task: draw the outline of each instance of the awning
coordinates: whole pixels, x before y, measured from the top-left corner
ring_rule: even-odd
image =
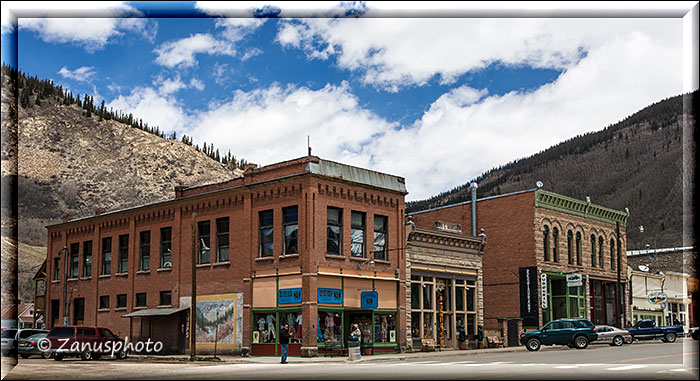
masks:
[[[131,318],[136,317],[168,316],[177,313],[181,311],[189,309],[189,305],[185,307],[171,308],[144,309],[135,311],[131,313],[120,316],[125,317]]]

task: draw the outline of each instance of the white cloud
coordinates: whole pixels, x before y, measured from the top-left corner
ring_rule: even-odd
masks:
[[[203,53],[215,55],[226,55],[233,56],[237,53],[229,42],[218,40],[208,34],[203,34],[199,33],[180,40],[168,42],[163,44],[153,51],[159,55],[155,61],[158,64],[169,68],[180,67],[191,67],[196,65],[195,54],[199,54]]]
[[[121,95],[107,104],[108,107],[112,107],[116,110],[120,110],[126,113],[130,113],[146,122],[151,126],[158,126],[161,131],[183,131],[188,123],[188,116],[178,101],[172,95],[166,94],[150,87],[135,87],[129,95]]]
[[[204,90],[205,86],[203,82],[200,80],[196,78],[192,78],[190,81],[189,86],[198,90]]]
[[[245,61],[251,58],[262,54],[263,52],[261,49],[257,48],[251,48],[246,51],[241,58],[241,61]]]
[[[65,66],[63,66],[58,73],[59,74],[66,78],[72,79],[77,81],[88,82],[96,75],[95,68],[92,66],[88,67],[84,66],[74,70],[70,70]]]
[[[217,84],[222,86],[226,84],[229,79],[229,73],[228,64],[215,63],[212,74],[214,79]]]

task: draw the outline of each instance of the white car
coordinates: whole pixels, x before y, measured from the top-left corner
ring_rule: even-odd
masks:
[[[611,326],[604,325],[600,325],[595,327],[598,335],[597,339],[592,343],[606,343],[612,346],[620,346],[624,344],[628,344],[633,342],[633,338],[628,331],[624,330]]]

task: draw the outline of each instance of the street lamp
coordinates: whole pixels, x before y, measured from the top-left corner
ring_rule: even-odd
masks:
[[[68,250],[66,246],[65,246],[58,251],[57,255],[60,261],[61,252],[64,252],[65,256],[65,266],[63,290],[63,297],[64,301],[63,306],[63,314],[64,318],[63,321],[63,325],[68,325],[67,302],[67,290],[68,268]]]

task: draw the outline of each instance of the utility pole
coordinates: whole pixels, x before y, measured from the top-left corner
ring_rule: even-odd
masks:
[[[196,238],[197,234],[196,223],[196,213],[193,212],[191,225],[192,259],[191,269],[192,273],[191,277],[192,279],[191,289],[192,287],[190,313],[190,361],[194,361],[196,358],[196,274],[197,252],[197,243]]]
[[[621,310],[618,315],[621,320],[623,320],[619,322],[619,327],[625,327],[626,310],[624,304],[624,300],[622,291],[621,274],[621,248],[620,229],[620,225],[619,221],[616,221],[616,230],[617,246],[616,244],[617,251],[616,255],[617,259],[617,285],[615,294],[616,298],[616,304],[620,307],[617,307]]]

